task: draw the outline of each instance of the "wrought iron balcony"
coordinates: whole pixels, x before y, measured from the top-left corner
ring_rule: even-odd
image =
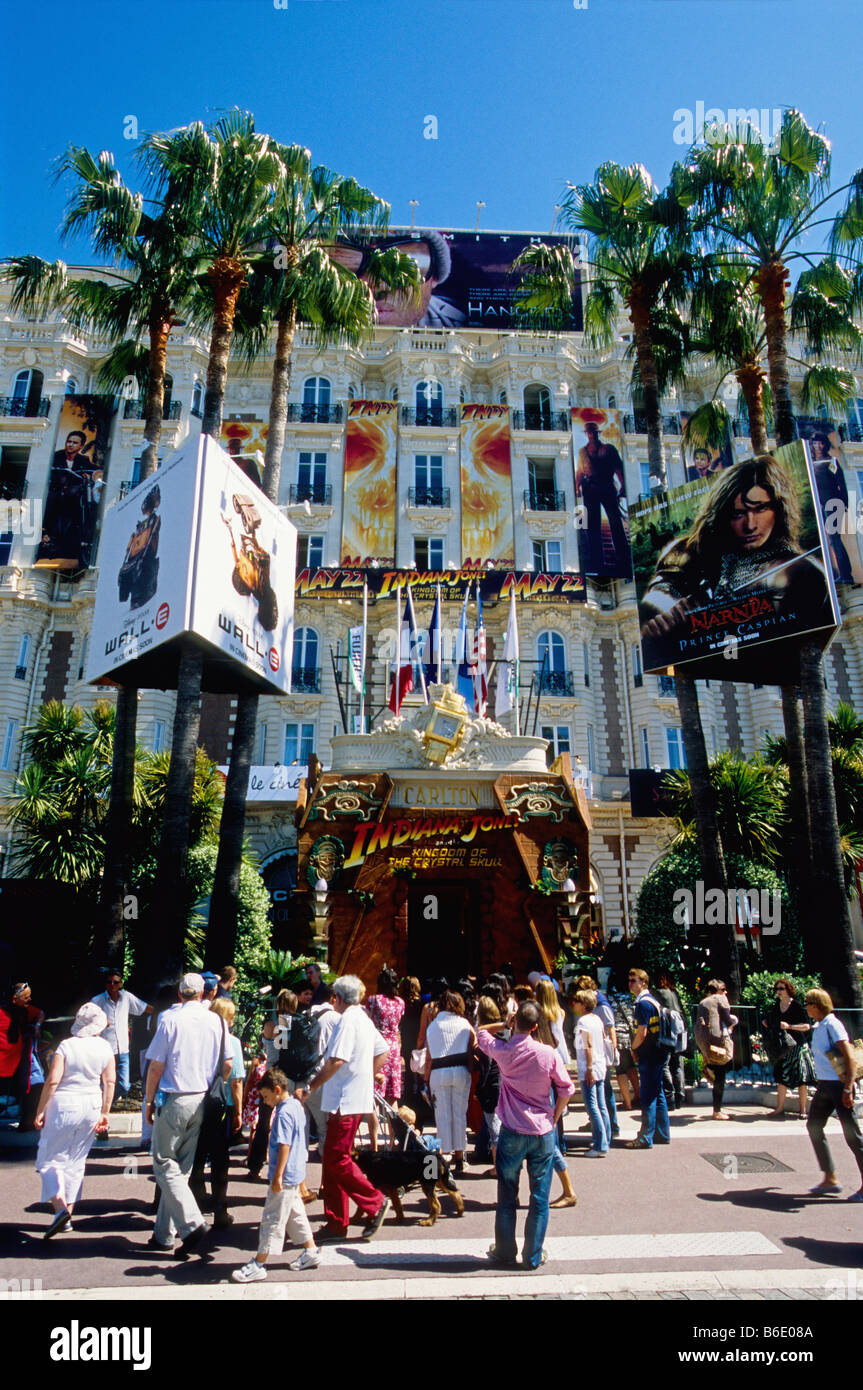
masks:
[[[292,693],[320,693],[321,687],[321,667],[292,667],[291,676],[291,685]]]
[[[575,693],[574,675],[572,671],[546,671],[541,674],[540,689],[541,693],[567,697],[574,697]]]
[[[668,697],[672,697],[676,696],[676,683],[675,678],[665,675],[660,675],[658,678],[660,696]]]
[[[142,420],[146,419],[146,405],[141,399],[134,399],[125,401],[123,419]],[[163,407],[162,418],[165,420],[178,421],[181,417],[182,406],[180,401],[172,401]]]
[[[839,425],[840,438],[845,442],[863,442],[863,426],[857,423],[847,423]]]
[[[333,488],[331,484],[309,484],[305,485],[289,484],[289,505],[301,504],[307,501],[312,505],[331,506],[332,502]]]
[[[647,434],[647,428],[646,415],[642,412],[632,414],[625,414],[623,418],[623,424],[624,432],[628,434]]]
[[[50,399],[46,397],[41,397],[33,408],[28,409],[29,403],[27,398],[8,397],[0,397],[0,415],[11,417],[40,418],[48,418],[50,413]]]
[[[570,429],[570,418],[567,411],[544,411],[537,408],[527,410],[513,410],[512,415],[512,426],[515,430],[538,431],[549,431],[567,433]]]
[[[457,408],[431,405],[417,407],[401,406],[400,418],[403,425],[423,427],[456,427],[459,423],[459,417]]]
[[[565,492],[550,489],[546,490],[528,489],[523,493],[525,509],[535,512],[561,512],[566,510],[566,496]]]
[[[0,479],[0,499],[5,500],[22,500],[26,497],[28,485],[26,477],[17,479],[12,478]]]
[[[306,423],[327,424],[340,423],[343,418],[343,404],[335,404],[290,403],[288,407],[288,423]]]
[[[412,507],[451,507],[451,488],[443,486],[439,487],[408,488],[408,505]]]
[[[681,435],[681,424],[680,417],[677,413],[662,416],[662,427],[665,434]]]

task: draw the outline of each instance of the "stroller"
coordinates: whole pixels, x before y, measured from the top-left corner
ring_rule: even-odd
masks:
[[[419,1222],[421,1226],[433,1226],[443,1209],[435,1192],[438,1188],[452,1196],[457,1216],[463,1216],[465,1202],[452,1177],[449,1165],[442,1153],[432,1147],[432,1141],[423,1138],[408,1120],[380,1096],[375,1095],[375,1104],[380,1124],[381,1137],[387,1136],[387,1145],[376,1152],[364,1150],[356,1155],[356,1162],[367,1178],[391,1200],[398,1223],[406,1221],[400,1198],[412,1185],[420,1185],[428,1202],[430,1215]]]

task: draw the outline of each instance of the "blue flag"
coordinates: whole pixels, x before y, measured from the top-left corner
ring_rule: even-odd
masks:
[[[432,683],[440,683],[442,678],[441,621],[441,596],[440,585],[436,585],[436,599],[429,627],[425,669],[427,686]]]
[[[470,584],[468,584],[456,638],[454,658],[458,665],[457,692],[465,698],[468,710],[474,711],[474,688],[472,658],[472,645],[468,638],[467,609],[470,592]]]

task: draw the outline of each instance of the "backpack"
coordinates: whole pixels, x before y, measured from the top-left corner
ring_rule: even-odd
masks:
[[[295,1085],[302,1085],[310,1078],[320,1059],[320,1048],[319,1044],[320,1022],[318,1018],[307,1013],[297,1013],[288,1016],[286,1022],[277,1029],[276,1038],[280,1047],[277,1065]]]
[[[659,1004],[658,1008],[659,1016],[659,1034],[657,1040],[658,1046],[669,1053],[678,1054],[686,1052],[688,1044],[687,1032],[684,1020],[679,1011]]]

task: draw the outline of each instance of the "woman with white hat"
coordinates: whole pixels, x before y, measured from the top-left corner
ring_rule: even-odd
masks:
[[[50,1201],[56,1215],[43,1236],[48,1240],[65,1228],[70,1228],[73,1208],[80,1197],[86,1160],[96,1133],[107,1131],[109,1113],[115,1085],[115,1060],[111,1045],[99,1035],[107,1028],[107,1016],[95,1003],[86,1003],[78,1011],[71,1030],[72,1036],[59,1044],[42,1090],[34,1123],[41,1134],[35,1167],[42,1177],[42,1201]]]

